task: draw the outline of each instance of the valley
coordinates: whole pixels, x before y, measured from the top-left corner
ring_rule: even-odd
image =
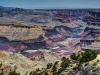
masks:
[[[100,10],[98,9],[54,9],[39,9],[35,9],[31,10],[19,8],[5,9],[3,9],[7,7],[0,7],[0,50],[2,55],[2,51],[7,54],[3,54],[3,55],[10,54],[8,59],[7,60],[13,60],[10,62],[11,61],[6,61],[6,59],[1,56],[0,62],[4,65],[5,65],[9,66],[8,62],[9,62],[17,66],[18,65],[22,63],[25,62],[24,65],[22,64],[22,68],[20,68],[20,65],[16,71],[22,73],[20,74],[25,75],[25,72],[29,72],[30,72],[39,68],[40,69],[46,68],[47,64],[50,63],[54,64],[56,61],[60,61],[63,57],[69,58],[71,54],[76,53],[87,50],[93,50],[100,51]],[[14,63],[15,60],[19,62],[14,64]],[[25,68],[29,68],[32,70],[26,70],[27,69]],[[12,58],[16,60],[9,59]],[[16,57],[12,56],[15,55]],[[24,70],[26,71],[24,72],[23,72]],[[24,58],[19,58],[22,57]],[[24,66],[27,65],[29,66]],[[4,60],[4,64],[3,62]]]

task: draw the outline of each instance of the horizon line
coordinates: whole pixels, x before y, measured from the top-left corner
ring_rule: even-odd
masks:
[[[16,8],[29,9],[100,9],[100,7],[96,8],[96,7],[91,8],[93,7],[80,7],[82,8],[78,7],[14,7],[8,6],[10,7],[6,6],[0,6],[0,7],[11,8]]]

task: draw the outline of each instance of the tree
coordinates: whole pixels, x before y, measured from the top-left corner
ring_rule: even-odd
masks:
[[[53,64],[56,65],[57,65],[59,61],[57,61]]]
[[[61,61],[67,60],[66,59],[66,57],[62,57]]]
[[[71,53],[71,57],[70,55],[71,59],[76,60],[78,59],[78,55],[77,57],[75,53],[73,53],[72,55]]]
[[[65,60],[65,57],[61,64],[61,67],[65,69],[66,68],[70,65],[70,61],[67,57]]]
[[[0,67],[1,69],[2,64],[1,62]]]
[[[3,71],[2,73],[1,71],[0,75],[4,75]]]
[[[63,70],[64,72],[64,69],[62,68],[60,68],[57,73],[57,75],[60,75]]]
[[[32,71],[28,74],[31,75],[35,75],[35,71]]]
[[[47,72],[43,75],[49,75]]]
[[[62,68],[66,68],[70,65],[66,62],[62,62],[61,65]]]
[[[82,59],[81,57],[80,62],[87,62],[92,60],[96,58],[98,54],[99,53],[95,50],[87,50],[83,53],[82,54]]]
[[[58,75],[57,72],[53,72],[52,75]]]
[[[16,73],[14,70],[13,72],[9,72],[9,75],[20,75],[20,73]]]
[[[57,71],[57,67],[54,65],[52,68],[52,72],[53,72]]]
[[[48,63],[47,65],[47,69],[51,68],[52,67],[52,63]]]

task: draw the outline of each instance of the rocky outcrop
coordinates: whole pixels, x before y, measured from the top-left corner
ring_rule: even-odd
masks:
[[[88,25],[93,26],[100,26],[100,11],[98,10],[90,10],[89,12],[88,10],[88,15],[83,18],[83,21],[87,22]]]
[[[9,72],[12,71],[16,70],[16,72],[22,74],[20,75],[25,75],[27,71],[28,72],[35,70],[33,69],[35,68],[31,67],[35,65],[35,63],[27,58],[20,54],[14,53],[16,54],[14,54],[10,52],[8,52],[0,51],[0,63],[2,63],[2,67],[0,69],[3,69],[4,75],[8,75]]]
[[[0,50],[0,58],[4,58],[2,57],[7,56],[2,52],[4,51]]]

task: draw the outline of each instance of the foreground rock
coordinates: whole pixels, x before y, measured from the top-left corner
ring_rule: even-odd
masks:
[[[26,72],[29,72],[32,71],[37,68],[32,67],[35,66],[36,63],[23,56],[23,55],[16,53],[14,54],[10,52],[5,52],[0,50],[0,63],[2,63],[2,66],[1,67],[2,69],[4,69],[5,73],[7,71],[7,73],[9,73],[10,71],[13,71],[16,70],[17,73],[20,73],[21,75],[25,75],[26,74]],[[37,66],[38,66],[38,65]],[[8,74],[7,75],[8,75]]]

